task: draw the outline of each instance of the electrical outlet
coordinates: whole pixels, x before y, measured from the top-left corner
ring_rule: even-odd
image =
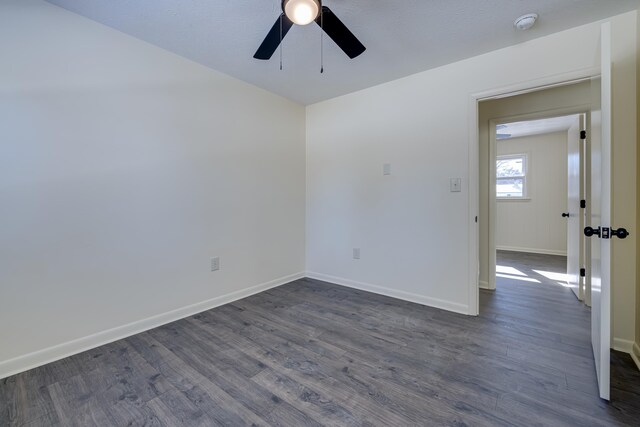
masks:
[[[214,257],[212,258],[211,259],[211,272],[216,271],[220,269],[220,261],[219,257]]]
[[[383,175],[391,175],[391,165],[390,163],[387,163],[383,164]]]
[[[353,259],[360,259],[360,248],[353,248]]]

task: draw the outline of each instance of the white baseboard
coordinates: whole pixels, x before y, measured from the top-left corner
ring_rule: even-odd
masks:
[[[487,281],[479,281],[479,287],[480,289],[491,290]]]
[[[529,248],[514,247],[506,246],[496,246],[496,250],[500,250],[507,251],[517,252],[534,253],[539,254],[552,255],[567,256],[566,251],[554,250],[545,249]]]
[[[267,282],[177,309],[84,337],[63,343],[14,358],[0,362],[0,379],[91,349],[119,340],[174,321],[214,308],[293,281],[305,277],[303,271]]]
[[[440,299],[429,297],[408,292],[360,282],[315,272],[308,272],[305,275],[310,278],[324,281],[343,286],[357,289],[391,297],[428,306],[437,308],[462,314],[469,314],[469,306]]]
[[[618,338],[613,338],[613,349],[617,351],[619,351],[630,354],[632,353],[633,349],[634,342],[629,340],[626,340]]]
[[[640,370],[640,347],[637,342],[635,342],[632,349],[631,356],[639,370]]]

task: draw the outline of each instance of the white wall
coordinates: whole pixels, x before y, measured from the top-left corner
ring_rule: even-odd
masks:
[[[11,0],[0,3],[0,244],[0,376],[176,318],[302,275],[304,270],[305,108],[39,0]],[[210,272],[211,256],[221,256],[221,271]]]
[[[600,31],[598,22],[472,58],[307,107],[307,268],[310,275],[463,312],[471,312],[469,293],[469,222],[478,212],[471,212],[468,190],[470,184],[477,185],[477,177],[469,175],[470,96],[474,94],[590,69],[594,66]],[[635,123],[636,11],[611,18],[613,28],[614,90],[613,157],[626,170],[614,172],[613,185],[614,220],[635,229]],[[634,334],[635,266],[635,243],[628,243],[614,260],[614,337],[631,340]],[[449,179],[453,177],[462,177],[462,193],[449,193]],[[392,163],[392,176],[382,176],[382,164]],[[352,260],[352,247],[361,247],[361,260]]]
[[[513,200],[497,199],[496,222],[496,247],[499,249],[560,255],[566,255],[567,247],[567,219],[560,214],[567,211],[567,131],[528,136],[497,141],[497,155],[527,154],[528,163],[527,182],[527,200]]]

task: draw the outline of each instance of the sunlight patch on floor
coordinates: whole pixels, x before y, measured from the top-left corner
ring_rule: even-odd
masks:
[[[496,265],[496,272],[498,273],[511,275],[522,276],[527,276],[526,274],[517,269],[513,267],[498,265]]]
[[[570,287],[568,280],[569,279],[567,274],[563,273],[552,272],[539,270],[532,270],[536,273],[548,279],[556,282],[560,285],[566,287]]]

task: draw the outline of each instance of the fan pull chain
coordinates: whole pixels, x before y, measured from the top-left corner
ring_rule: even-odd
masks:
[[[281,15],[280,18],[279,23],[280,21],[280,42],[279,46],[280,56],[280,70],[284,69],[283,68],[282,53],[282,38],[283,40],[282,34],[283,28],[282,30],[283,22],[283,16],[285,15]]]
[[[321,7],[320,11],[321,31],[321,51],[320,49],[321,57],[321,68],[320,72],[323,73],[324,69],[323,64],[323,40],[324,36],[323,19],[323,12]]]

